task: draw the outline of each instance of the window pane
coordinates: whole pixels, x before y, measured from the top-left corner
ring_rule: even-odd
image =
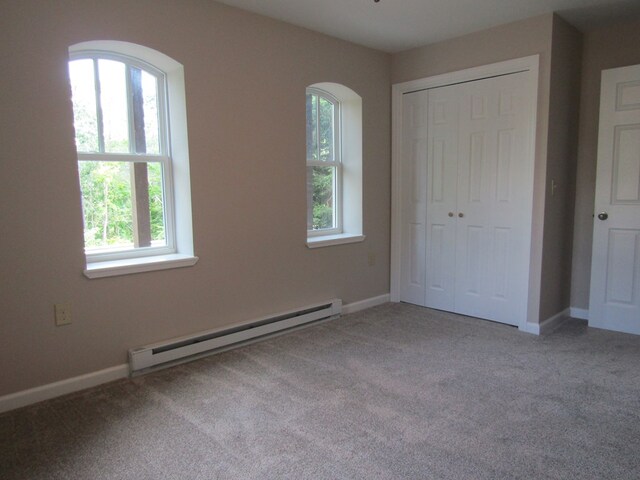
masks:
[[[317,95],[307,94],[306,97],[306,128],[307,150],[307,161],[312,160],[318,160],[317,126],[317,102],[318,98]]]
[[[323,97],[319,97],[319,131],[320,135],[319,142],[319,159],[322,161],[334,161],[334,105],[329,101]]]
[[[125,66],[122,62],[100,59],[98,63],[100,86],[100,102],[102,111],[105,151],[109,153],[130,153],[129,142],[128,109],[125,70]]]
[[[148,163],[149,199],[151,234],[152,245],[154,246],[166,244],[165,228],[164,209],[163,174],[162,165],[159,163]]]
[[[69,62],[69,71],[72,94],[76,147],[78,152],[97,152],[99,148],[96,106],[94,68],[92,59],[82,59]]]
[[[79,167],[84,223],[85,248],[89,254],[98,250],[132,248],[136,247],[133,205],[134,197],[132,191],[133,163],[123,162],[79,161]],[[153,162],[147,164],[148,191],[148,223],[143,219],[147,214],[139,213],[138,218],[140,225],[150,225],[151,246],[166,246],[164,206],[163,177],[162,164]],[[141,201],[141,209],[146,209],[146,202]]]
[[[133,221],[131,197],[131,182],[130,163],[122,162],[79,161],[79,168],[84,224],[85,247],[87,251],[112,247],[133,247]]]
[[[311,189],[312,207],[308,214],[308,228],[311,230],[318,230],[335,228],[334,202],[335,194],[335,167],[307,167],[308,188]]]
[[[150,154],[160,154],[158,111],[158,100],[157,81],[156,77],[142,70],[141,80],[142,78],[142,86],[144,117],[144,128],[146,143],[146,152]]]

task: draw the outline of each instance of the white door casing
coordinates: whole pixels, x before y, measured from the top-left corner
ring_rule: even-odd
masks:
[[[526,330],[530,255],[533,184],[537,58],[529,58],[455,73],[448,80],[443,76],[394,86],[394,205],[392,217],[392,300],[400,300],[513,324]],[[423,123],[428,122],[426,156],[425,160],[424,130],[420,132],[412,122],[416,117]],[[424,186],[427,190],[424,198],[411,190]],[[420,209],[407,202],[407,198],[420,199]],[[414,145],[420,145],[421,154],[416,158]],[[409,279],[421,281],[413,282],[411,292],[407,289]],[[401,105],[401,126],[399,121],[397,105]],[[417,159],[419,165],[407,166]],[[414,178],[426,174],[426,178]]]
[[[593,239],[589,316],[589,326],[636,334],[640,334],[640,65],[606,70],[602,72],[600,116]]]

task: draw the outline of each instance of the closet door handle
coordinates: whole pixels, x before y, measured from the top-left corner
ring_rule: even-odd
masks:
[[[453,217],[454,215],[454,213],[453,212],[449,212],[448,215],[449,217]]]
[[[459,214],[458,212],[458,217],[461,218],[463,218],[464,217],[464,213],[460,212]]]

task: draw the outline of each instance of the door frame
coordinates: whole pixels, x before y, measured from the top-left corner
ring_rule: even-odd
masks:
[[[439,87],[521,72],[529,72],[526,90],[532,108],[529,128],[530,138],[528,155],[530,156],[533,178],[535,163],[537,113],[538,109],[539,54],[490,64],[419,79],[392,85],[392,181],[390,279],[390,301],[400,302],[401,236],[402,216],[401,193],[403,189],[401,173],[402,159],[402,101],[403,94]],[[520,330],[539,334],[539,313],[541,268],[531,268],[542,263],[542,228],[534,229],[533,224],[543,225],[539,218],[544,216],[544,186],[541,190],[532,186],[533,190],[530,267],[529,268],[529,294],[526,310],[526,318],[522,318],[518,326]]]

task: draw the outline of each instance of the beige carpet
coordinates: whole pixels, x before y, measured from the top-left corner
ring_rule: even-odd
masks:
[[[548,337],[534,337],[510,327],[401,304],[389,304],[280,337],[131,380],[119,382],[0,415],[0,477],[4,479],[383,479],[406,478],[447,479],[640,479],[640,337],[586,328],[585,322],[570,320]]]

